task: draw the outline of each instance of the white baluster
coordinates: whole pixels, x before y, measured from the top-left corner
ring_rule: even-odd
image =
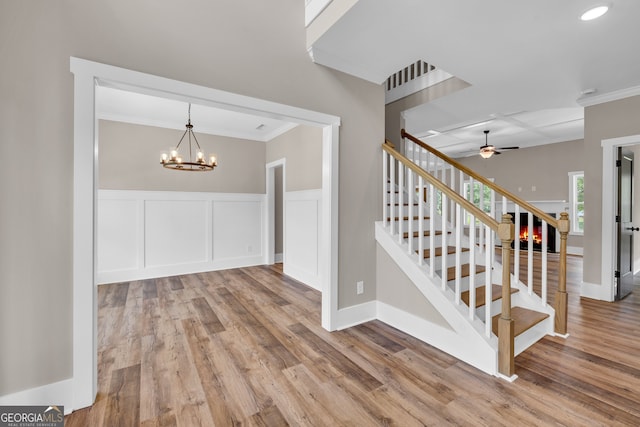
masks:
[[[463,226],[461,207],[460,205],[456,203],[455,208],[455,246],[456,250],[455,257],[456,274],[455,281],[455,303],[458,304],[460,303],[461,293],[461,258],[462,224]],[[447,253],[443,253],[443,256],[447,256],[448,250]]]
[[[388,179],[388,160],[389,154],[383,150],[383,161],[382,165],[383,171],[383,216],[382,220],[385,228],[388,224],[388,218],[387,214],[389,199],[389,193],[390,189],[387,187],[389,186]]]
[[[496,208],[495,191],[492,189],[490,189],[490,213],[491,217],[495,219],[499,222],[501,222],[501,218],[498,218],[496,214]],[[495,259],[495,248],[493,244],[491,246],[487,245],[487,250],[491,255],[491,264],[492,266]],[[495,232],[492,232],[492,242],[495,241]]]
[[[487,247],[485,251],[485,332],[487,337],[490,337],[492,332],[492,313],[491,309],[492,299],[492,266],[491,262],[492,258],[491,254],[493,246],[493,233],[489,226],[485,226],[486,243]]]
[[[435,188],[433,184],[429,184],[428,194],[429,202],[429,251],[430,257],[429,261],[430,265],[430,270],[429,272],[432,279],[435,275],[435,241],[434,239],[435,233],[436,193]]]
[[[479,206],[478,206],[481,211],[485,212],[484,205],[485,207],[484,192],[484,184],[480,183],[479,188]],[[485,227],[479,227],[479,244],[481,252],[486,250],[485,243]],[[471,190],[471,195],[472,201],[474,197],[474,193],[475,189],[473,187]]]
[[[516,281],[519,281],[520,273],[519,274],[520,266],[520,205],[514,204],[515,209],[514,216],[515,227],[514,228],[515,232],[514,241],[514,274]]]
[[[547,304],[547,241],[548,237],[547,222],[542,220],[542,243],[541,276],[541,293],[542,305],[544,308]]]
[[[404,194],[405,190],[404,185],[404,166],[402,163],[398,163],[398,206],[397,210],[398,232],[398,243],[402,244],[403,236],[403,214]],[[411,236],[408,237],[411,238]]]
[[[528,282],[528,292],[531,296],[533,293],[533,233],[533,215],[530,211],[528,214],[528,267],[528,274],[527,278]]]
[[[469,214],[470,225],[469,228],[469,239],[470,245],[469,262],[471,269],[470,273],[469,298],[469,318],[472,322],[475,317],[475,311],[476,307],[475,303],[476,299],[475,276],[476,267],[475,266],[475,241],[476,237],[475,222],[475,217],[473,214]]]
[[[395,171],[395,165],[397,161],[395,158],[390,158],[391,162],[390,167],[390,184],[389,182],[390,190],[389,214],[390,222],[390,231],[391,235],[395,235],[395,222],[394,213],[396,197],[396,193],[395,188],[396,188],[395,179],[396,176]]]
[[[412,170],[408,168],[408,180],[407,184],[408,194],[408,216],[407,214],[408,222],[407,226],[408,234],[408,253],[411,257],[413,254],[413,250],[414,246],[413,241],[413,236],[414,232],[413,228],[414,210],[415,198],[414,175]],[[422,241],[422,235],[418,238]]]
[[[446,290],[447,284],[448,275],[447,266],[446,248],[447,242],[447,214],[448,216],[447,208],[448,202],[446,194],[441,193],[441,205],[442,213],[441,220],[442,226],[441,249],[442,281],[442,291]],[[435,257],[435,253],[431,256]],[[435,236],[431,237],[434,238]]]
[[[418,241],[418,261],[419,265],[423,265],[424,261],[424,206],[426,201],[424,199],[424,179],[420,174],[418,177],[419,204],[418,207],[418,233],[421,237]]]

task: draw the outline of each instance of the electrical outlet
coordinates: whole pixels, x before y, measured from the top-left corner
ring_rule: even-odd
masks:
[[[253,252],[253,248],[252,245],[248,245],[247,247],[247,251],[248,253],[252,253]]]
[[[364,283],[363,281],[358,281],[356,284],[357,292],[358,296],[360,294],[363,294],[364,290]]]

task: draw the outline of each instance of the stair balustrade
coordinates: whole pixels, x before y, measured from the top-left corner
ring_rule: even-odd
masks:
[[[514,320],[511,308],[511,294],[517,290],[511,283],[524,283],[526,290],[543,308],[547,306],[548,273],[547,262],[548,225],[559,234],[559,263],[555,301],[555,333],[566,336],[567,308],[566,277],[566,240],[569,229],[568,215],[564,212],[556,219],[402,130],[404,156],[388,140],[383,146],[383,177],[384,181],[383,208],[384,225],[400,244],[407,244],[407,252],[426,268],[430,277],[439,280],[443,291],[452,290],[454,304],[468,304],[468,317],[471,322],[477,317],[484,321],[484,334],[488,337],[498,334],[498,372],[508,378],[514,375]],[[520,264],[520,213],[528,215],[528,227],[526,235],[527,256],[526,267]],[[533,244],[535,239],[541,242],[540,260],[542,275],[539,285],[534,286],[533,267],[534,263]],[[492,301],[502,298],[500,314],[492,313]],[[533,222],[534,215],[542,221],[540,236],[535,233]],[[496,243],[500,243],[502,253],[501,263],[495,261]],[[427,235],[428,247],[424,247]],[[483,281],[485,286],[476,285]]]

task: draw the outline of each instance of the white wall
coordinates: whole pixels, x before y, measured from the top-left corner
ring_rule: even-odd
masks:
[[[320,264],[319,255],[319,248],[321,201],[321,190],[305,190],[305,191],[285,192],[284,213],[284,273],[316,289],[321,291],[319,271]]]
[[[152,191],[100,190],[98,194],[98,280],[100,284],[144,279],[260,264],[264,262],[263,243],[265,196],[261,194],[243,194]]]

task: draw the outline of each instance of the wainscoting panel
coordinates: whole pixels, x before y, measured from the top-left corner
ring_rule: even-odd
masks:
[[[263,203],[259,201],[215,201],[213,207],[213,250],[214,258],[218,260],[251,256],[262,255],[262,226],[263,222],[262,215]]]
[[[99,257],[98,258],[98,271],[111,271],[134,270],[138,268],[142,261],[139,257],[140,249],[138,239],[139,220],[138,215],[140,203],[136,200],[107,200],[100,200],[98,212],[98,226],[97,240]]]
[[[286,192],[285,197],[284,220],[284,273],[316,289],[321,290],[319,271],[319,258],[320,212],[321,190],[304,190],[306,191]]]
[[[217,193],[99,190],[98,195],[98,220],[97,224],[98,246],[98,267],[97,282],[101,284],[144,279],[263,264],[263,229],[265,202],[265,194],[241,194]]]
[[[202,200],[197,201],[175,200],[145,200],[144,226],[145,234],[145,267],[155,267],[197,262],[207,262],[207,203]]]

